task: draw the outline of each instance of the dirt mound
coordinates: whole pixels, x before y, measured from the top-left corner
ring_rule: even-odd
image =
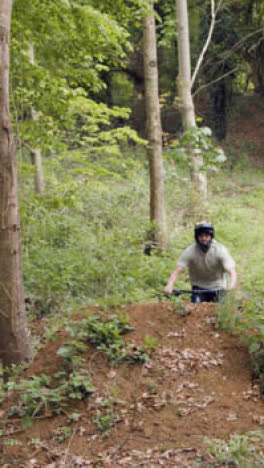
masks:
[[[127,339],[139,346],[147,335],[158,340],[149,360],[143,364],[124,364],[113,368],[104,354],[91,346],[85,353],[86,366],[96,391],[89,398],[76,402],[70,407],[66,407],[61,414],[46,414],[36,419],[32,427],[23,431],[18,420],[9,418],[5,425],[5,433],[9,431],[9,438],[17,441],[13,446],[2,444],[2,466],[33,467],[48,467],[143,466],[154,466],[159,464],[165,466],[190,467],[202,456],[206,447],[204,437],[227,439],[233,434],[243,434],[249,431],[259,430],[263,419],[264,406],[257,385],[252,382],[247,350],[237,338],[219,331],[215,326],[215,312],[213,304],[187,305],[184,311],[177,311],[171,303],[134,304],[123,308],[130,317],[130,323],[134,328]],[[45,373],[51,377],[62,368],[62,359],[55,354],[57,349],[68,336],[62,331],[58,340],[43,347],[26,373],[27,376]],[[12,393],[2,409],[2,419],[13,403]]]

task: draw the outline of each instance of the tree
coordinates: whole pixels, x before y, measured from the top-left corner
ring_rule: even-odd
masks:
[[[176,0],[177,11],[178,39],[178,50],[179,72],[178,81],[180,106],[182,117],[184,131],[186,131],[193,127],[196,127],[196,122],[194,105],[191,91],[192,87],[191,72],[190,47],[189,30],[188,13],[187,0]],[[195,189],[201,194],[203,198],[207,198],[207,178],[205,173],[200,170],[203,165],[203,158],[201,154],[194,154],[190,148],[192,163],[192,177]]]
[[[44,189],[44,177],[42,167],[42,158],[41,149],[39,148],[33,148],[32,147],[31,152],[32,161],[35,167],[35,189],[36,193],[41,194],[43,193]],[[34,54],[34,47],[32,43],[31,42],[29,51],[30,57],[30,62],[33,66],[35,61]],[[34,108],[31,108],[31,113],[32,121],[37,121],[38,117],[37,113]]]
[[[149,0],[150,10],[144,18],[143,23],[144,30],[143,39],[144,72],[145,84],[146,117],[147,121],[146,127],[148,144],[147,149],[150,171],[150,218],[153,225],[153,240],[157,242],[159,247],[162,249],[166,248],[168,240],[167,236],[166,217],[164,199],[163,176],[162,141],[162,136],[160,112],[158,85],[158,75],[157,52],[154,14],[153,9],[153,1]]]
[[[27,325],[24,304],[24,293],[22,275],[21,248],[21,235],[18,210],[17,188],[15,154],[15,148],[12,136],[12,131],[9,113],[9,55],[10,25],[12,6],[12,0],[0,0],[0,25],[1,29],[0,42],[0,198],[1,202],[0,209],[0,291],[0,339],[1,343],[0,356],[4,366],[31,358],[31,350],[29,332]]]
[[[263,33],[264,15],[264,2],[260,0],[245,0],[241,3],[236,0],[233,1],[229,11],[235,21],[234,22],[239,32],[244,31],[240,36],[240,41],[233,47],[246,61],[251,72],[249,78],[252,80],[254,87],[256,93],[263,97],[264,95],[264,67],[263,63],[264,57],[264,48],[263,43],[264,37]]]
[[[120,127],[118,132],[113,127],[118,118],[124,119],[129,117],[129,110],[116,108],[112,109],[102,102],[101,95],[105,93],[106,84],[103,78],[111,68],[121,67],[126,61],[127,53],[131,48],[128,31],[107,11],[100,11],[99,6],[104,10],[99,0],[14,0],[12,19],[11,67],[12,73],[12,91],[11,112],[14,122],[14,127],[21,143],[32,150],[36,148],[42,151],[43,163],[45,163],[45,155],[74,148],[84,149],[93,151],[100,146],[108,147],[110,153],[111,146],[116,148],[121,139],[136,138],[136,134],[125,127]],[[34,47],[34,61],[29,52],[32,43]],[[120,1],[120,10],[124,3]],[[128,12],[123,14],[128,16]]]

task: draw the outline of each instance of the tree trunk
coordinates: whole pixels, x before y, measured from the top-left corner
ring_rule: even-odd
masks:
[[[195,111],[191,91],[191,71],[190,48],[189,28],[188,17],[188,11],[187,0],[176,0],[177,14],[178,50],[179,72],[179,77],[178,81],[180,104],[180,108],[182,116],[183,126],[184,131],[196,126]],[[203,198],[207,198],[207,177],[200,169],[203,165],[203,157],[200,155],[194,155],[190,148],[190,152],[192,161],[192,178],[195,188]]]
[[[12,6],[12,0],[0,0],[0,120],[0,263],[0,357],[4,366],[23,361],[31,358],[31,350],[29,332],[27,325],[24,304],[24,293],[22,276],[21,253],[21,237],[18,208],[16,170],[15,151],[8,105],[9,97],[8,85],[9,79],[9,51],[10,25]]]
[[[35,148],[30,151],[32,152],[31,153],[32,161],[35,167],[35,189],[36,193],[41,194],[43,193],[44,189],[44,177],[42,167],[42,158],[41,151],[39,148]],[[35,61],[34,52],[34,47],[32,43],[31,42],[29,52],[30,58],[30,62],[33,66]],[[33,121],[37,121],[38,120],[38,116],[36,111],[32,107],[31,112],[31,116]]]
[[[261,96],[262,98],[264,95],[264,63],[263,65],[264,57],[264,49],[263,40],[259,41],[258,45],[254,48],[254,53],[246,54],[244,55],[248,56],[248,59],[247,59],[252,71],[251,78],[254,85],[255,91],[255,93]]]
[[[31,155],[33,163],[35,167],[35,175],[34,179],[35,185],[35,189],[36,193],[41,194],[43,194],[45,185],[44,183],[44,179],[42,167],[42,159],[41,150],[37,148],[31,150]]]
[[[155,22],[153,10],[153,0],[149,0],[151,11],[144,19],[143,28],[144,26],[143,43],[144,67],[145,93],[146,109],[146,126],[148,145],[147,149],[150,171],[150,218],[153,225],[153,239],[161,249],[166,249],[168,243],[164,195],[163,174],[162,143],[162,136],[158,84],[158,75],[157,52],[156,39]]]

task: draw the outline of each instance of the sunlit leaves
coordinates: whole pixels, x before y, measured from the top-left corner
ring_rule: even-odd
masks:
[[[179,140],[175,140],[173,145],[177,152],[177,156],[184,160],[188,161],[188,149],[192,155],[202,156],[204,161],[203,169],[217,170],[226,160],[225,152],[220,148],[214,146],[211,137],[211,129],[208,127],[192,127],[187,130]]]
[[[71,143],[85,145],[81,135],[96,137],[103,126],[109,126],[113,117],[125,119],[129,116],[126,110],[107,110],[107,106],[102,107],[88,96],[93,98],[106,87],[103,77],[112,67],[123,67],[128,53],[131,49],[128,31],[115,19],[110,7],[102,11],[94,1],[54,0],[16,0],[14,3],[12,29],[12,69],[11,73],[12,93],[11,108],[15,123],[15,128],[20,139],[32,147],[37,146],[43,149],[54,149]],[[30,56],[30,48],[34,49],[34,62]],[[33,108],[38,118],[33,120],[31,114]],[[77,120],[83,128],[76,132]],[[124,14],[128,14],[129,8],[127,6]]]

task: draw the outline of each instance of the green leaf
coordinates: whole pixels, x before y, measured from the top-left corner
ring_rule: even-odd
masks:
[[[31,427],[33,422],[33,421],[32,417],[31,417],[27,415],[21,418],[21,424],[23,428],[23,429],[27,429]]]
[[[254,353],[254,352],[259,350],[261,345],[259,344],[261,343],[251,343],[251,345],[249,347],[249,351],[250,353]]]
[[[66,359],[70,359],[68,358],[72,357],[73,351],[71,347],[65,347],[67,346],[63,347],[62,347],[57,350],[57,354],[60,356],[65,358]]]

